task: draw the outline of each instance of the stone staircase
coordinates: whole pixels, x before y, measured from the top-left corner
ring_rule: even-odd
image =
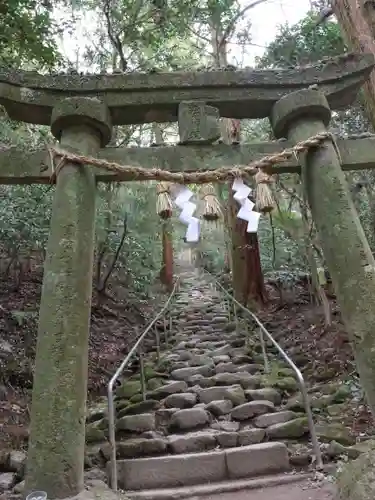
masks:
[[[229,317],[223,297],[211,288],[205,277],[190,268],[179,268],[182,279],[180,289],[173,304],[173,325],[168,333],[169,345],[157,357],[154,334],[148,335],[144,342],[147,397],[143,402],[140,377],[135,366],[125,374],[116,388],[116,437],[118,485],[133,500],[173,500],[224,493],[232,493],[267,486],[301,480],[301,472],[314,471],[313,455],[302,398],[292,371],[269,345],[267,350],[271,371],[264,373],[262,351],[256,331],[249,326],[250,335],[241,323],[238,329]],[[357,409],[358,396],[345,381],[313,382],[309,390],[312,408],[325,463],[338,458],[352,459],[375,447],[373,432],[356,434],[345,417]],[[88,407],[86,425],[85,481],[87,487],[106,487],[111,471],[108,425],[108,400],[104,397]],[[0,500],[20,500],[24,486],[25,454],[23,450],[3,450],[0,459]],[[294,361],[307,376],[311,373],[311,361],[301,350],[301,346],[292,344],[288,350]]]
[[[299,390],[290,368],[271,354],[271,373],[265,375],[260,346],[256,336],[248,337],[244,331],[235,331],[235,322],[230,322],[222,297],[210,287],[209,283],[195,272],[183,272],[180,289],[173,311],[173,330],[169,333],[170,349],[163,354],[157,363],[155,353],[149,353],[145,368],[148,392],[146,401],[141,400],[139,375],[128,377],[116,391],[116,425],[118,486],[129,494],[161,488],[171,488],[247,478],[290,470],[296,466],[309,464],[308,426],[301,402],[298,397],[290,398]],[[99,412],[93,408],[88,418],[87,439],[104,430],[108,423],[98,419]],[[99,450],[107,461],[110,457],[110,447],[107,442]],[[301,437],[304,441],[304,454],[299,453]]]

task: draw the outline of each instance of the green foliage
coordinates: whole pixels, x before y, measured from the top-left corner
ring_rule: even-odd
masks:
[[[316,15],[312,12],[294,26],[286,25],[281,27],[278,34],[268,48],[264,56],[257,60],[258,68],[275,68],[279,67],[288,68],[315,62],[325,57],[333,57],[346,52],[347,48],[342,38],[338,24],[334,22],[326,22],[316,28]],[[303,248],[301,244],[305,230],[299,225],[299,221],[292,217],[288,209],[273,215],[274,229],[273,239],[276,243],[277,251],[275,255],[289,255],[289,266],[306,267],[303,257]],[[372,172],[351,172],[346,174],[361,221],[371,246],[375,250],[374,236],[375,192]],[[359,99],[349,108],[333,114],[331,128],[334,133],[342,135],[351,134],[356,134],[371,130],[371,127],[365,115],[362,103]],[[261,224],[260,229],[262,244],[262,260],[267,269],[270,255],[274,256],[274,252],[270,251],[270,238],[264,230],[265,226]],[[290,200],[289,192],[299,188],[294,179],[283,175],[283,183],[288,187],[288,193],[282,189],[278,189],[278,197],[282,200]],[[283,268],[285,264],[285,258],[278,262],[274,257],[273,262],[275,269]],[[358,190],[354,188],[359,184],[365,187]],[[276,240],[279,233],[280,239]]]
[[[43,186],[34,185],[32,186],[21,186],[3,187],[1,192],[0,201],[0,238],[2,250],[9,258],[17,260],[28,256],[34,251],[40,251],[45,248],[48,236],[51,201],[51,188]]]
[[[213,24],[232,36],[241,17],[241,6],[232,0],[181,1],[175,0],[161,1],[155,11],[155,2],[139,0],[98,1],[94,0],[66,0],[53,4],[72,7],[75,14],[94,13],[99,21],[93,26],[84,49],[85,63],[91,71],[120,68],[124,71],[159,69],[164,71],[193,68],[212,63]],[[156,201],[155,183],[129,183],[110,187],[101,185],[98,189],[96,232],[97,236],[96,256],[99,270],[96,284],[99,288],[107,274],[111,270],[110,287],[120,285],[146,298],[160,271],[161,261],[160,220],[155,211]],[[44,0],[9,0],[5,6],[0,5],[0,53],[3,63],[41,70],[54,65],[60,60],[55,41],[58,31],[51,5]],[[54,188],[49,186],[0,186],[0,237],[2,253],[9,258],[16,253],[20,256],[45,248],[48,236],[51,205]],[[280,208],[271,218],[262,215],[259,232],[262,265],[265,273],[307,270],[303,243],[304,229],[299,218],[292,213],[291,191],[301,189],[295,178],[284,176],[283,181],[288,191],[277,186]],[[346,49],[336,22],[328,22],[316,28],[314,13],[292,26],[284,25],[257,64],[259,68],[288,67],[314,62],[324,57],[342,54]],[[202,223],[202,241],[195,247],[203,264],[213,273],[222,272],[227,248],[225,227]],[[3,117],[0,121],[0,139],[3,144],[11,144],[26,148],[42,146],[51,140],[48,129],[16,123]],[[369,183],[356,196],[356,205],[372,244],[374,240],[375,204],[372,197],[373,179],[366,174],[356,173],[347,175],[351,185],[364,177]],[[152,142],[155,131],[153,125],[118,127],[112,145],[144,146]],[[358,103],[350,109],[334,115],[333,126],[342,133],[356,133],[369,128]],[[268,119],[242,122],[242,135],[246,142],[267,140],[272,136]],[[186,227],[178,221],[176,212],[173,219],[173,231],[175,254],[187,247],[183,242]],[[175,142],[175,124],[157,125],[164,141]],[[249,37],[239,33],[237,39],[245,43]],[[227,186],[222,189],[222,201],[227,200]]]
[[[257,64],[259,68],[285,67],[293,67],[297,65],[303,65],[315,62],[325,57],[331,57],[339,55],[346,52],[347,48],[343,40],[337,23],[331,22],[327,22],[316,27],[316,15],[311,12],[308,16],[295,25],[290,26],[287,24],[281,27],[279,33],[267,49],[265,55],[257,60]]]
[[[120,274],[122,282],[132,289],[147,295],[149,291],[149,285],[154,282],[161,265],[161,259],[160,222],[155,210],[156,204],[156,196],[155,185],[147,183],[131,183],[113,187],[110,199],[106,195],[109,189],[101,188],[99,192],[97,223],[97,240],[99,246],[104,240],[106,249],[105,253],[106,259],[104,267],[108,267],[112,261],[121,242],[125,230],[125,238],[116,262],[114,275]]]
[[[280,270],[288,268],[292,268],[298,271],[306,269],[306,263],[303,257],[303,249],[301,249],[298,238],[296,238],[292,232],[285,230],[285,226],[278,217],[276,210],[270,218],[262,216],[259,227],[259,237],[261,244],[261,255],[262,267],[265,273],[268,273],[275,270]],[[287,214],[285,219],[289,218]]]
[[[58,58],[56,42],[54,36],[65,26],[57,26],[53,21],[51,16],[52,8],[52,4],[47,0],[7,0],[0,3],[0,63],[9,66],[17,68],[26,64],[29,68],[36,64],[41,68],[46,67],[52,67]]]

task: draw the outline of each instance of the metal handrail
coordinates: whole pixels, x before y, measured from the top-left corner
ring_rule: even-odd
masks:
[[[251,316],[260,329],[260,339],[262,350],[265,371],[269,372],[269,365],[266,350],[266,346],[263,334],[268,338],[284,359],[295,372],[301,391],[307,416],[309,429],[312,443],[315,455],[317,469],[323,469],[323,463],[322,456],[313,418],[310,402],[305,382],[302,373],[277,342],[260,321],[257,316],[235,299],[218,281],[213,275],[204,269],[203,270],[235,305]]]
[[[167,310],[170,303],[178,288],[181,279],[178,276],[177,278],[172,291],[169,296],[165,304],[158,314],[154,318],[137,340],[111,379],[108,384],[108,409],[109,431],[109,438],[111,449],[111,465],[110,463],[111,475],[110,482],[113,490],[117,491],[118,487],[117,472],[116,446],[115,433],[115,411],[113,391],[114,385],[117,380],[124,370],[134,354],[137,352],[146,336],[157,321],[164,313]],[[141,355],[141,368],[143,371],[143,358]],[[141,386],[145,386],[143,382]]]

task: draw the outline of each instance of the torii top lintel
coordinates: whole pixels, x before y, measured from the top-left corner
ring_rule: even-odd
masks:
[[[35,72],[26,72],[0,68],[0,104],[4,105],[10,117],[16,120],[49,126],[53,107],[65,97],[79,96],[96,97],[106,102],[111,114],[113,125],[119,125],[158,122],[172,122],[177,120],[179,103],[186,101],[201,101],[218,108],[221,116],[243,119],[263,118],[269,116],[272,107],[282,96],[294,91],[314,85],[324,92],[332,110],[348,106],[354,99],[360,86],[366,79],[375,65],[375,60],[373,54],[354,54],[350,53],[333,58],[326,58],[312,65],[287,69],[224,71],[155,73],[147,74],[133,73],[129,74],[73,75],[40,75]]]

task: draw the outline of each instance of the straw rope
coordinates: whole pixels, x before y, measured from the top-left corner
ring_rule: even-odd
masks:
[[[147,168],[135,166],[124,166],[114,162],[110,162],[102,159],[81,155],[59,149],[55,147],[49,148],[49,152],[53,161],[52,170],[51,181],[54,181],[61,170],[68,162],[83,165],[89,165],[117,173],[126,173],[135,181],[155,180],[171,182],[181,184],[201,184],[215,182],[223,182],[231,179],[254,175],[261,169],[267,171],[275,165],[286,161],[300,153],[306,152],[310,149],[318,146],[328,139],[332,141],[338,154],[338,152],[335,140],[331,133],[327,132],[322,132],[296,144],[294,147],[286,149],[278,153],[264,157],[257,161],[251,162],[248,166],[222,167],[212,170],[202,170],[190,172],[172,172],[156,168]],[[56,166],[54,159],[58,160]]]

